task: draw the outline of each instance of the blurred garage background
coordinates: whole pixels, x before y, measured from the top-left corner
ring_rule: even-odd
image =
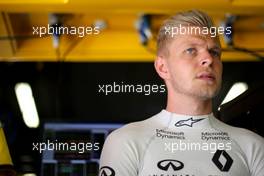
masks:
[[[224,35],[220,36],[223,52],[222,57],[224,68],[222,92],[214,99],[214,113],[220,119],[232,125],[247,128],[259,134],[264,136],[263,124],[264,78],[264,0],[217,0],[213,1],[205,0],[168,1],[160,0],[153,1],[125,0],[38,0],[0,0],[0,118],[14,167],[18,175],[31,176],[77,176],[86,175],[93,176],[97,174],[100,151],[106,136],[113,130],[127,123],[145,119],[165,108],[166,98],[166,92],[162,91],[142,92],[113,92],[106,95],[105,89],[106,85],[131,85],[135,86],[140,85],[144,88],[152,86],[160,87],[164,84],[155,72],[153,65],[156,50],[155,43],[158,28],[164,19],[176,12],[191,9],[197,9],[205,11],[214,19],[216,26],[232,26],[232,35]],[[93,144],[98,143],[99,150],[93,149],[83,153],[75,151],[62,151],[46,150],[41,152],[35,148],[37,143],[48,142],[46,140],[68,142],[84,142]],[[51,28],[56,29],[63,27],[72,28],[71,33],[60,35],[58,31],[51,34]],[[29,114],[22,110],[23,105],[36,105],[27,107]],[[19,96],[26,99],[24,103]]]

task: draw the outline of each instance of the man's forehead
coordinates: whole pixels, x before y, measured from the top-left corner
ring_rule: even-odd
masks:
[[[197,45],[208,45],[208,44],[212,46],[213,47],[221,48],[219,41],[220,40],[216,37],[213,37],[209,35],[203,35],[199,34],[201,35],[187,34],[183,34],[185,35],[181,35],[175,36],[174,40],[176,41],[178,40],[176,39],[181,39],[177,41],[181,42],[183,42],[182,45],[184,44]]]

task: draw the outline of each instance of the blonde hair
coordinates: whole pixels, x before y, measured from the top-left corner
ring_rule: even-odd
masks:
[[[197,10],[189,10],[191,11],[177,13],[177,14],[173,16],[166,20],[160,28],[157,39],[157,54],[159,55],[163,54],[168,55],[169,53],[168,48],[167,50],[168,45],[172,38],[171,36],[166,34],[167,29],[171,29],[174,27],[185,26],[189,26],[206,27],[209,29],[213,27],[213,22],[211,18],[205,13],[201,11]]]

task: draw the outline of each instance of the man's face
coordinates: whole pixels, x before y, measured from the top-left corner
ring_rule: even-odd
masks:
[[[203,35],[178,35],[172,39],[172,41],[168,44],[169,48],[168,47],[169,54],[167,58],[165,58],[170,76],[167,80],[171,85],[172,89],[178,93],[193,97],[200,98],[205,100],[210,99],[215,96],[218,92],[221,86],[222,74],[222,63],[220,59],[221,54],[221,50],[220,45],[217,41],[217,39],[209,36]]]

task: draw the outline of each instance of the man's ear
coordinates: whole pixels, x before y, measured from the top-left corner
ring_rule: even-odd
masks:
[[[157,58],[155,60],[154,65],[157,72],[162,79],[166,80],[170,78],[170,74],[168,68],[167,60],[163,57],[161,56],[157,56]]]

